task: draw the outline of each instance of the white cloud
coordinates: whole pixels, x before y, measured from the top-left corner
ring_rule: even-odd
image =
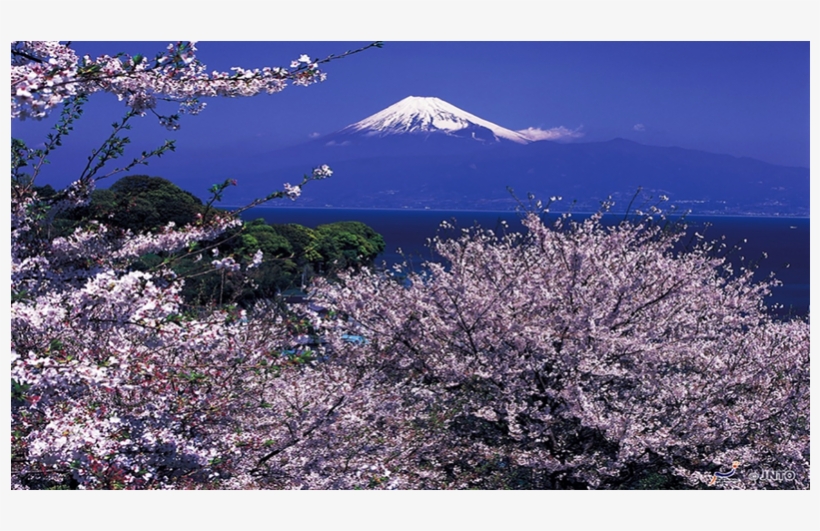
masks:
[[[344,146],[352,144],[350,143],[352,142],[346,140],[342,142],[336,142],[335,140],[331,140],[324,145],[329,146]]]
[[[633,128],[636,131],[640,132],[644,132],[646,129],[644,124],[640,123],[637,124],[633,126]]]
[[[585,135],[581,131],[581,126],[574,130],[569,129],[563,126],[560,126],[544,130],[544,129],[531,127],[522,130],[518,130],[517,132],[531,141],[550,140],[569,140],[582,137]]]
[[[308,135],[310,139],[311,138],[316,138],[321,136],[321,133],[317,132],[313,132]]]

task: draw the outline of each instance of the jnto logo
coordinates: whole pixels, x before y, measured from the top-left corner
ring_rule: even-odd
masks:
[[[759,470],[754,470],[749,472],[747,476],[752,481],[762,480],[783,481],[794,481],[796,478],[796,473],[791,470],[780,470],[763,469]]]

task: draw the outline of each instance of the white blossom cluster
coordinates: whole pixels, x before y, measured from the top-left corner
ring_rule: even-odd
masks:
[[[325,79],[325,74],[318,69],[318,63],[305,54],[291,64],[290,69],[279,67],[256,69],[231,68],[231,72],[207,72],[206,67],[197,60],[195,43],[180,42],[169,44],[166,51],[152,59],[146,57],[122,55],[112,56],[104,55],[94,59],[87,55],[81,58],[69,47],[53,41],[20,41],[12,43],[11,87],[11,118],[42,118],[68,98],[103,91],[113,93],[130,108],[140,114],[155,108],[158,99],[180,102],[180,113],[197,114],[204,106],[199,98],[222,96],[233,97],[280,92],[289,82],[295,85],[308,85]],[[174,127],[173,122],[165,124]]]
[[[301,194],[301,186],[298,185],[294,186],[290,185],[290,183],[285,183],[283,186],[286,195],[289,199],[294,200],[298,199]]]

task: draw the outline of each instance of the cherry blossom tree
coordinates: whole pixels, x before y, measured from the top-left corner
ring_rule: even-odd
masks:
[[[206,72],[206,66],[197,59],[195,43],[182,41],[169,44],[165,52],[157,54],[153,59],[140,55],[119,54],[112,56],[104,55],[94,59],[87,55],[80,58],[69,45],[57,42],[19,41],[11,44],[11,58],[12,119],[43,118],[65,101],[99,92],[113,93],[131,109],[141,115],[150,112],[156,114],[157,100],[178,102],[180,113],[196,114],[206,106],[200,99],[206,97],[224,97],[253,96],[263,93],[272,94],[282,91],[289,83],[306,86],[325,79],[326,75],[319,69],[319,65],[374,47],[380,47],[382,43],[377,42],[359,49],[321,59],[313,59],[306,54],[291,62],[290,68],[268,67],[257,69],[232,68],[232,72]],[[174,128],[178,127],[178,115],[160,116],[162,124]]]
[[[531,212],[523,222],[529,232],[498,237],[489,231],[469,231],[459,238],[432,242],[441,262],[426,264],[426,272],[395,276],[365,271],[345,276],[340,284],[321,284],[319,292],[333,309],[348,320],[332,337],[334,350],[358,350],[387,367],[395,405],[402,411],[391,423],[402,443],[387,468],[398,485],[425,488],[681,488],[714,485],[715,473],[739,460],[745,473],[715,485],[719,488],[809,488],[809,327],[806,321],[775,322],[766,312],[764,298],[776,281],[753,284],[751,270],[733,272],[718,243],[702,244],[684,252],[676,245],[684,233],[644,219],[607,228],[600,224],[601,213],[577,224],[562,216],[553,226]],[[796,479],[790,483],[758,479],[752,473],[762,470],[791,471]],[[343,334],[359,334],[367,341],[355,346],[343,340]]]
[[[162,116],[155,111],[157,100],[179,101],[182,112],[197,113],[203,106],[199,98],[217,96],[248,96],[281,91],[287,84],[306,85],[325,79],[317,65],[381,44],[377,43],[319,61],[304,55],[286,67],[207,74],[191,43],[174,43],[151,61],[141,56],[78,57],[68,45],[52,42],[16,42],[12,44],[12,118],[41,119],[62,104],[61,117],[43,148],[31,149],[19,140],[12,141],[12,257],[11,352],[13,488],[171,488],[212,485],[224,476],[239,488],[251,484],[249,473],[270,460],[273,447],[281,453],[320,429],[338,408],[336,394],[349,383],[333,362],[314,370],[315,356],[308,348],[286,356],[305,327],[296,315],[268,303],[246,311],[229,305],[208,309],[186,309],[178,295],[183,282],[170,267],[178,256],[210,253],[196,242],[213,241],[227,229],[240,223],[236,216],[210,209],[192,225],[136,234],[93,221],[66,237],[50,238],[48,227],[56,211],[85,204],[98,180],[129,169],[174,148],[171,143],[136,157],[128,164],[110,169],[111,162],[125,155],[129,119],[151,112],[167,127],[178,127],[178,115]],[[70,131],[89,95],[103,91],[113,93],[128,105],[125,117],[94,153],[74,184],[48,198],[39,198],[34,186],[46,159]],[[331,176],[331,169],[321,165],[295,185],[288,184],[248,206],[283,197],[295,199],[306,182]],[[211,267],[239,276],[265,259],[258,254],[249,265],[211,255]],[[133,270],[134,260],[148,252],[165,255],[164,263],[148,272]],[[303,468],[282,486],[305,485]],[[213,186],[211,205],[233,181]]]

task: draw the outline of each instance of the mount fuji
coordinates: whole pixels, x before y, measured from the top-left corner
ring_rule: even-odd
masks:
[[[313,156],[319,151],[334,161],[356,158],[411,155],[415,156],[446,155],[525,145],[532,141],[523,134],[500,126],[461,109],[439,98],[410,96],[374,114],[334,132],[288,150],[287,157]],[[285,155],[284,150],[276,152]]]
[[[511,210],[517,203],[507,190],[512,187],[519,198],[531,193],[541,199],[559,195],[574,204],[575,211],[595,211],[609,196],[615,200],[615,210],[625,207],[640,187],[646,196],[669,196],[673,205],[696,214],[809,216],[809,168],[779,166],[752,159],[672,147],[649,146],[622,139],[599,142],[561,142],[535,139],[526,130],[514,131],[483,119],[438,98],[410,96],[376,113],[335,132],[289,148],[269,152],[232,171],[241,183],[226,199],[239,204],[267,194],[296,179],[319,164],[329,164],[334,171],[333,178],[307,185],[294,206],[313,207],[438,209],[451,210]]]
[[[445,135],[461,138],[468,138],[485,143],[509,141],[519,144],[526,144],[531,141],[521,134],[489,122],[435,97],[420,97],[410,96],[375,114],[340,130],[336,135],[362,135],[366,137],[384,137],[392,135]]]

